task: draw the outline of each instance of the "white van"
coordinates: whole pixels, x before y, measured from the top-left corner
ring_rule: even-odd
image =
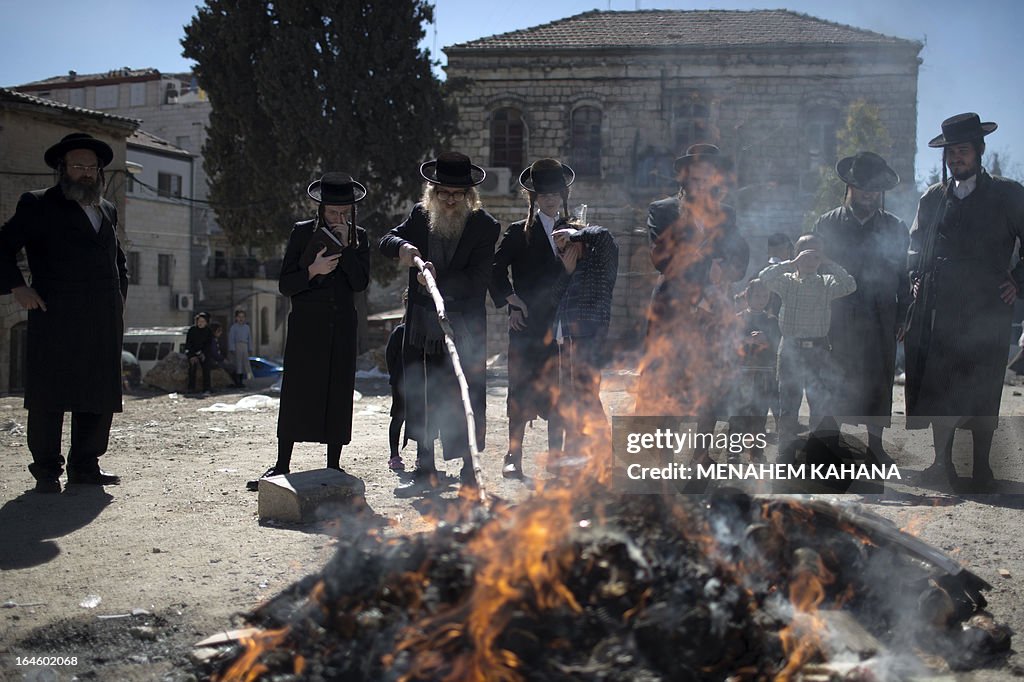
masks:
[[[189,326],[174,327],[129,328],[125,330],[123,340],[123,350],[130,352],[135,356],[139,363],[141,374],[144,378],[146,373],[171,352],[184,352],[184,346]]]

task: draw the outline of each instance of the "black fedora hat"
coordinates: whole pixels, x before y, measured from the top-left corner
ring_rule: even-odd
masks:
[[[836,163],[836,173],[846,184],[867,192],[882,192],[892,190],[900,181],[898,174],[888,166],[884,159],[880,155],[867,151],[862,151],[853,156],[843,158]]]
[[[76,149],[90,149],[96,154],[100,167],[106,167],[113,160],[113,150],[108,144],[86,133],[77,132],[66,135],[62,140],[49,148],[44,154],[44,161],[51,168],[57,168],[67,152]]]
[[[559,193],[574,182],[575,174],[571,167],[555,159],[545,158],[534,162],[531,166],[522,171],[519,177],[519,184],[528,191],[532,191],[542,194]]]
[[[480,184],[486,176],[486,172],[481,168],[471,163],[470,157],[458,152],[442,152],[437,159],[423,163],[420,168],[421,176],[430,183],[453,187],[470,187]]]
[[[731,162],[726,156],[722,154],[718,146],[708,143],[699,143],[691,145],[687,148],[683,156],[678,157],[674,163],[674,168],[677,173],[682,169],[698,161],[709,161],[721,170],[727,170],[731,169]]]
[[[998,127],[995,122],[981,122],[978,113],[968,112],[951,117],[942,122],[942,134],[930,140],[927,146],[937,148],[962,143],[981,138],[995,131]]]
[[[367,192],[364,186],[352,178],[349,174],[342,172],[327,172],[321,178],[312,182],[307,189],[307,193],[315,202],[331,205],[352,205],[362,200],[366,196]]]

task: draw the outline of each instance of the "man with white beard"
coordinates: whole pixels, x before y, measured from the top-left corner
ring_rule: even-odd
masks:
[[[0,228],[0,294],[12,293],[16,302],[28,312],[27,372],[24,403],[28,413],[27,441],[34,462],[28,467],[36,480],[37,493],[59,493],[65,461],[60,443],[65,412],[72,412],[71,445],[67,460],[68,484],[110,485],[119,483],[119,478],[100,469],[98,458],[106,452],[113,413],[122,411],[121,354],[124,304],[128,283],[125,256],[117,240],[117,208],[101,196],[104,185],[103,169],[114,159],[111,146],[85,133],[71,133],[44,153],[44,162],[60,174],[57,186],[22,194],[13,217]],[[24,247],[32,283],[27,286],[16,258]]]
[[[385,257],[396,258],[409,269],[409,295],[403,353],[407,436],[418,443],[417,463],[408,485],[400,487],[397,494],[414,494],[437,483],[433,446],[435,438],[440,435],[445,460],[462,459],[461,483],[468,486],[475,485],[465,416],[459,386],[446,347],[434,304],[412,259],[420,256],[435,278],[455,334],[455,342],[466,377],[475,418],[477,445],[483,450],[485,431],[486,314],[485,301],[500,224],[482,208],[476,186],[485,178],[485,172],[459,152],[445,152],[422,165],[419,172],[426,181],[421,202],[415,205],[407,219],[380,240],[380,250]]]

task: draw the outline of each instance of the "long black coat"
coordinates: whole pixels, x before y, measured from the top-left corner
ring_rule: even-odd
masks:
[[[648,326],[637,394],[637,414],[696,414],[709,399],[724,394],[727,379],[722,365],[720,348],[733,347],[733,339],[723,337],[735,324],[733,313],[715,302],[704,307],[716,311],[711,315],[695,310],[694,305],[708,284],[712,262],[717,259],[733,264],[738,273],[736,281],[742,278],[749,263],[749,245],[738,229],[734,209],[722,204],[717,215],[707,217],[703,229],[690,218],[681,218],[679,208],[680,197],[670,197],[650,204],[647,224],[653,264],[661,275],[655,286],[648,315]]]
[[[497,308],[507,305],[506,297],[514,292],[526,303],[528,310],[525,330],[509,330],[508,367],[509,380],[508,401],[509,417],[527,421],[539,416],[547,419],[557,383],[557,368],[552,367],[557,357],[557,348],[551,332],[559,300],[553,290],[565,268],[555,254],[539,217],[535,217],[528,240],[525,220],[509,224],[495,252],[489,292]]]
[[[370,261],[368,236],[363,228],[357,228],[357,244],[345,248],[334,273],[309,279],[307,269],[298,263],[314,232],[315,220],[298,222],[293,228],[282,263],[279,285],[280,292],[291,300],[286,342],[278,430],[278,439],[294,441],[346,444],[351,441],[355,362],[357,351],[357,316],[353,294],[366,289],[369,282]]]
[[[48,310],[29,310],[25,407],[30,410],[106,413],[122,411],[121,355],[124,304],[128,285],[126,260],[116,235],[117,212],[113,204],[101,199],[102,224],[98,234],[78,202],[66,199],[58,185],[49,189],[26,193],[20,199],[14,216],[0,229],[0,294],[26,284],[17,263],[18,252],[24,247],[32,277],[31,285],[44,301]]]
[[[1024,187],[1013,181],[980,172],[975,190],[962,201],[952,193],[953,181],[931,186],[922,197],[911,233],[908,263],[911,281],[920,280],[921,288],[911,310],[906,340],[908,428],[924,428],[934,416],[972,418],[960,425],[981,430],[996,429],[1009,344],[1013,307],[1001,301],[999,285],[1008,275],[1015,240],[1024,238]],[[920,257],[926,236],[936,224],[938,229],[933,258],[926,262]],[[1020,291],[1024,293],[1024,263],[1018,263],[1010,273]]]
[[[486,420],[486,320],[485,299],[491,276],[495,247],[500,231],[500,224],[484,210],[478,208],[468,217],[464,229],[448,267],[438,272],[437,283],[447,310],[460,316],[465,325],[464,337],[455,340],[469,388],[470,400],[475,414],[476,439],[480,450],[485,446]],[[432,440],[441,428],[440,419],[456,418],[463,413],[455,377],[446,371],[441,375],[424,377],[407,364],[404,377],[407,409],[406,430],[412,440]],[[418,249],[426,261],[430,261],[428,215],[422,204],[417,204],[406,219],[382,238],[378,247],[385,257],[397,258],[401,246],[408,242]],[[409,268],[409,307],[418,306],[434,311],[433,300],[416,279],[417,269]],[[410,342],[409,329],[406,325],[406,362],[416,362],[416,352],[409,353]],[[425,408],[429,399],[430,409]]]
[[[848,423],[869,423],[890,426],[898,326],[903,324],[909,303],[909,279],[906,272],[906,255],[909,242],[908,228],[896,215],[879,210],[864,225],[845,207],[839,207],[819,217],[813,230],[823,236],[826,255],[845,269],[856,280],[857,289],[853,294],[832,301],[830,334],[832,357],[840,381],[831,395],[834,413]]]

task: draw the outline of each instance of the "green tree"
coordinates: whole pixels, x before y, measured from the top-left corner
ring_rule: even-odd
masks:
[[[855,154],[860,151],[872,151],[886,157],[890,156],[891,138],[881,119],[878,107],[863,100],[856,100],[848,108],[844,127],[837,132],[837,160]],[[846,184],[836,175],[834,164],[821,169],[821,177],[812,211],[807,215],[806,226],[809,230],[820,215],[842,204],[846,190]]]
[[[185,30],[183,55],[196,61],[195,72],[212,105],[208,139],[203,151],[205,167],[211,179],[210,197],[222,228],[233,243],[258,248],[268,255],[283,244],[296,217],[310,214],[303,188],[324,170],[347,170],[368,187],[368,198],[360,204],[360,222],[376,238],[391,225],[397,206],[419,194],[418,165],[444,143],[455,127],[455,109],[446,96],[446,85],[434,76],[429,51],[419,49],[424,24],[432,20],[433,7],[424,0],[308,0],[304,2],[272,2],[264,0],[206,0]],[[377,279],[388,279],[393,272],[379,259],[374,269]]]

